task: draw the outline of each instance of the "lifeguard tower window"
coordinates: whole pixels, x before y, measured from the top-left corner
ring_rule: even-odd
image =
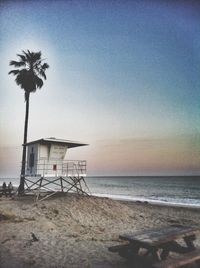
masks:
[[[34,156],[33,147],[29,157],[29,166],[31,170],[30,171],[32,174],[32,169],[34,166]]]
[[[57,165],[55,163],[53,166],[53,170],[56,171],[57,169]]]

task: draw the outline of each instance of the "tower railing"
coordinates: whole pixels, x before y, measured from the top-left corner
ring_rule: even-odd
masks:
[[[69,177],[82,177],[86,176],[87,166],[87,164],[85,160],[58,160],[38,159],[40,160],[36,161],[33,167],[29,167],[27,164],[26,172],[26,176],[34,176],[39,177],[37,176],[48,177],[60,176]]]

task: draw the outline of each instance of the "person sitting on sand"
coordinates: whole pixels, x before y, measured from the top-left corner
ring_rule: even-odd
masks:
[[[10,182],[8,186],[9,197],[10,196],[11,198],[12,194],[13,186],[11,182]]]
[[[2,194],[4,194],[7,198],[7,187],[5,182],[4,181],[2,188]]]

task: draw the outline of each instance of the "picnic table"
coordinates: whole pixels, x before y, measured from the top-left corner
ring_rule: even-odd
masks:
[[[127,242],[126,244],[110,247],[109,250],[113,252],[118,252],[122,256],[126,258],[133,263],[137,263],[137,267],[155,267],[159,268],[164,267],[166,268],[179,267],[186,264],[193,263],[200,260],[200,250],[196,249],[194,243],[196,233],[200,230],[200,228],[196,227],[176,226],[168,226],[166,227],[149,229],[138,232],[120,235],[119,238]],[[175,257],[169,257],[171,252],[177,253]],[[177,242],[177,240],[182,240],[183,243]]]

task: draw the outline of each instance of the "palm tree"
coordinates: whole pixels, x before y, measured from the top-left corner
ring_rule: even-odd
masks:
[[[20,181],[19,189],[18,190],[19,194],[22,194],[24,190],[25,173],[26,157],[26,152],[27,134],[28,128],[29,106],[29,101],[30,93],[34,93],[39,87],[39,89],[43,86],[43,82],[42,78],[46,80],[45,70],[50,66],[46,63],[44,63],[44,59],[41,58],[41,52],[31,52],[29,50],[25,51],[22,51],[22,54],[17,54],[19,61],[10,61],[9,65],[13,66],[18,69],[11,70],[8,74],[12,74],[16,76],[15,82],[24,90],[26,106],[25,118],[24,131],[23,150],[22,157],[22,161]]]

